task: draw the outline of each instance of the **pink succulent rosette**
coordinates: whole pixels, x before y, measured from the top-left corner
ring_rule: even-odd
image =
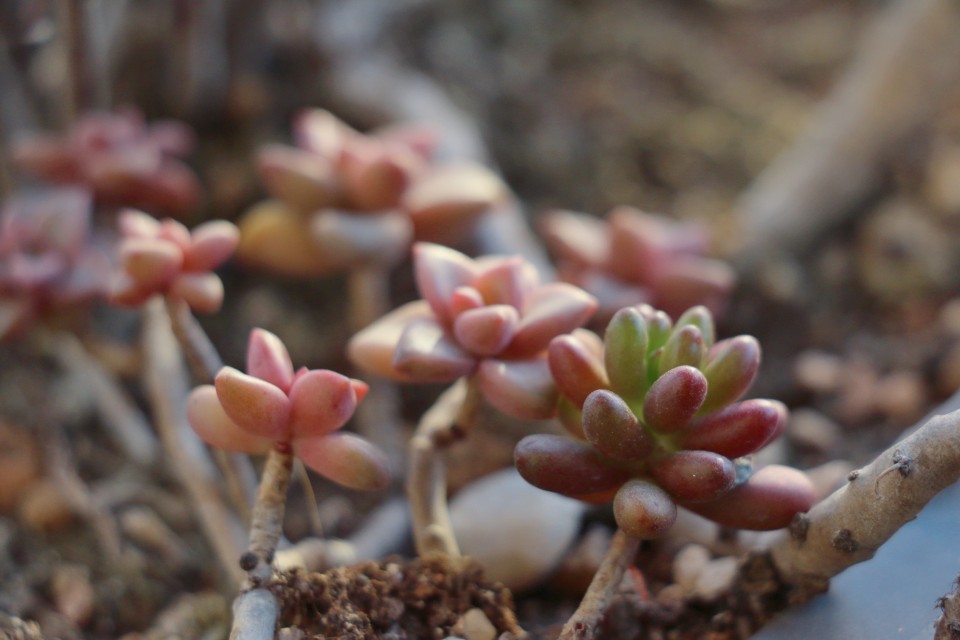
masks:
[[[371,373],[407,382],[451,382],[470,375],[489,403],[510,416],[535,419],[550,417],[554,412],[558,398],[545,353],[552,338],[571,331],[587,322],[597,306],[593,297],[567,282],[542,284],[534,267],[520,257],[486,257],[475,260],[447,247],[419,242],[414,248],[415,277],[422,300],[406,304],[355,335],[348,344],[348,355],[355,364]]]
[[[262,455],[274,448],[291,452],[307,466],[333,481],[350,488],[368,490],[384,488],[390,481],[386,456],[371,443],[355,435],[338,431],[352,416],[359,402],[367,392],[367,384],[329,370],[310,370],[303,368],[295,372],[287,349],[276,335],[261,329],[254,329],[250,337],[247,355],[247,374],[227,366],[215,377],[215,384],[199,386],[190,395],[187,408],[190,423],[199,436],[210,445],[224,450]]]
[[[559,270],[564,280],[578,285],[597,297],[600,304],[596,320],[602,323],[608,321],[618,309],[646,302],[676,318],[692,306],[703,305],[716,315],[722,314],[735,281],[734,270],[724,262],[705,257],[709,238],[701,226],[643,212],[630,207],[622,206],[609,211],[604,221],[586,214],[567,211],[555,211],[545,214],[540,221],[539,227],[552,253],[557,257]]]
[[[111,267],[105,249],[90,236],[91,205],[89,193],[81,188],[46,189],[43,193],[16,196],[5,204],[0,215],[0,339],[15,335],[48,312],[62,310],[107,294]]]
[[[190,210],[199,201],[200,185],[194,173],[176,157],[189,153],[193,146],[193,135],[186,125],[172,121],[160,121],[148,125],[140,112],[134,109],[127,109],[117,112],[91,112],[80,117],[65,138],[42,133],[18,139],[14,144],[13,157],[15,164],[24,170],[52,182],[83,185],[90,189],[98,201],[112,204],[141,207],[159,214],[178,215]]]
[[[226,221],[211,221],[200,225],[191,232],[182,224],[171,219],[159,221],[139,211],[128,209],[120,213],[119,222],[122,238],[119,251],[123,272],[111,298],[115,303],[126,306],[139,306],[155,294],[168,294],[183,300],[195,311],[211,314],[220,308],[224,294],[222,282],[211,270],[222,264],[232,255],[239,241],[239,232],[235,225]]]
[[[450,243],[464,239],[480,216],[497,206],[506,196],[506,188],[497,176],[480,165],[465,163],[440,165],[431,160],[436,143],[430,130],[416,125],[391,126],[363,135],[324,110],[306,110],[294,120],[295,146],[275,144],[263,148],[258,155],[258,168],[272,199],[254,206],[239,223],[244,237],[238,254],[245,262],[289,275],[306,276],[324,275],[358,266],[391,266],[406,256],[413,238]]]

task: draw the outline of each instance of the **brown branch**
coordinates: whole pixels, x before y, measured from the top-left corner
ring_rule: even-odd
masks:
[[[241,567],[246,570],[253,585],[257,585],[268,579],[272,574],[272,565],[277,546],[281,537],[287,494],[292,473],[293,457],[289,447],[273,449],[268,453],[254,507],[250,529],[250,541],[248,550],[241,559]]]
[[[242,547],[243,533],[233,515],[226,507],[218,490],[219,482],[215,468],[204,445],[188,424],[186,416],[187,376],[179,345],[173,334],[170,319],[159,299],[153,299],[146,305],[144,325],[145,381],[157,431],[176,476],[186,491],[194,511],[214,549],[226,575],[238,582],[241,576],[237,563]]]
[[[441,552],[457,558],[460,554],[450,521],[446,492],[446,470],[442,454],[443,449],[465,436],[474,421],[479,405],[479,394],[473,381],[468,378],[463,378],[446,390],[423,416],[408,446],[408,473],[406,488],[411,510],[416,548],[419,555],[423,556],[431,552]]]
[[[939,492],[960,479],[960,410],[933,417],[906,438],[896,443],[867,466],[851,473],[848,483],[804,514],[798,515],[791,527],[772,543],[769,552],[782,580],[796,587],[800,597],[825,590],[829,579],[854,564],[870,559],[879,547],[903,525],[915,518],[922,508]]]
[[[640,541],[627,535],[618,529],[611,541],[609,549],[601,565],[597,571],[579,607],[565,625],[558,640],[590,640],[599,637],[603,619],[628,567],[636,554]]]
[[[97,359],[92,356],[74,335],[66,333],[47,336],[45,348],[69,374],[86,386],[92,396],[101,419],[109,434],[130,459],[141,465],[150,466],[158,459],[159,443],[147,420],[110,372]]]
[[[822,231],[843,221],[843,217],[857,211],[854,205],[876,187],[896,147],[940,110],[960,80],[960,18],[960,5],[954,0],[901,0],[893,3],[878,15],[863,38],[854,61],[819,110],[807,132],[761,174],[740,199],[737,206],[747,241],[743,256],[751,267],[762,263],[762,258],[787,249],[801,249],[809,245]]]

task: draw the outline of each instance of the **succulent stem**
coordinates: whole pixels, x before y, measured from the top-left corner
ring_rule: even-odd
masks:
[[[250,529],[250,542],[247,552],[241,560],[241,567],[248,571],[248,578],[254,586],[259,584],[271,577],[273,558],[281,536],[287,493],[292,474],[293,456],[289,447],[277,446],[268,453],[254,506]]]
[[[604,560],[595,575],[579,607],[565,625],[558,640],[587,640],[599,637],[601,624],[612,598],[620,584],[627,568],[636,554],[640,540],[627,535],[619,528],[614,535]]]
[[[475,421],[480,395],[475,383],[471,378],[462,378],[443,393],[429,410],[424,414],[408,447],[408,464],[409,470],[406,488],[411,507],[416,548],[419,555],[423,556],[431,552],[441,552],[453,557],[460,557],[460,551],[454,536],[447,506],[446,491],[446,472],[442,450],[465,435]]]

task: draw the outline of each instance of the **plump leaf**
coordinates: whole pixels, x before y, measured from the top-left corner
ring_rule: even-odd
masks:
[[[421,382],[451,382],[473,372],[477,364],[477,360],[460,346],[454,340],[434,318],[424,318],[414,320],[407,324],[397,343],[393,358],[393,368],[412,379]]]
[[[676,520],[677,508],[672,498],[661,488],[655,484],[645,480],[633,479],[623,485],[614,498],[614,515],[618,525],[627,535],[641,539],[653,539],[667,532]]]
[[[562,436],[545,434],[537,434],[523,438],[515,448],[514,458],[517,469],[525,480],[542,489],[574,497],[598,493],[615,489],[628,479],[627,473],[606,463],[588,443]]]
[[[647,326],[645,320],[636,307],[627,307],[616,312],[607,327],[604,336],[604,359],[606,371],[610,379],[610,387],[630,403],[638,402],[646,391],[649,383],[646,368],[646,358],[648,342]]]
[[[262,454],[268,451],[272,445],[271,439],[256,435],[242,428],[227,416],[218,398],[215,388],[211,385],[202,385],[191,392],[187,404],[187,417],[193,429],[202,440],[211,446],[228,451],[256,454]]]
[[[429,319],[433,317],[430,307],[425,301],[420,300],[405,304],[389,313],[354,335],[347,344],[347,354],[351,362],[362,369],[373,374],[393,379],[411,381],[411,377],[395,369],[393,365],[393,358],[400,338],[410,323],[419,319]]]
[[[252,376],[269,382],[287,393],[293,381],[294,372],[292,362],[288,351],[284,344],[275,334],[260,328],[256,328],[251,331],[247,348],[246,365],[247,373]]]
[[[592,296],[575,286],[564,283],[551,283],[540,287],[527,296],[521,311],[521,319],[510,347],[511,352],[517,355],[531,355],[545,349],[555,336],[568,333],[581,326],[589,319],[596,309],[596,301]]]
[[[624,400],[614,393],[606,390],[597,390],[589,395],[583,405],[582,423],[584,434],[600,453],[611,458],[627,462],[640,462],[653,450],[654,442],[651,437],[645,430]]]
[[[677,440],[682,447],[689,449],[701,449],[715,452],[731,458],[736,458],[755,452],[775,438],[784,430],[787,417],[787,409],[782,403],[772,400],[753,399],[731,405],[725,408],[697,419],[688,428],[678,435]]]
[[[279,388],[267,382],[243,373],[231,367],[225,367],[216,375],[215,384],[218,398],[225,412],[237,425],[253,434],[275,440],[288,440],[289,434],[290,400]]]
[[[460,286],[471,286],[477,274],[475,262],[460,252],[437,244],[419,242],[414,245],[413,251],[415,276],[418,290],[422,298],[428,302],[435,315],[443,323],[452,322],[453,318],[450,307],[450,302],[454,291]]]
[[[691,366],[684,365],[672,369],[664,374],[651,386],[644,399],[643,410],[643,417],[647,426],[661,433],[671,433],[682,429],[695,416],[706,396],[707,390],[707,380],[699,370]]]
[[[683,506],[726,527],[756,530],[771,530],[787,527],[797,512],[805,512],[813,505],[815,498],[814,488],[805,474],[793,468],[777,465],[770,465],[757,471],[745,482],[715,500],[701,503],[684,503]]]
[[[529,360],[508,360],[486,359],[482,360],[476,374],[477,383],[483,395],[490,404],[505,414],[522,419],[545,419],[554,416],[559,395],[545,357]]]
[[[721,455],[707,451],[680,451],[664,456],[652,461],[649,468],[652,476],[662,488],[669,492],[677,500],[683,502],[700,502],[715,499],[730,490],[736,481],[736,469],[731,460]]]
[[[337,432],[322,436],[303,439],[294,439],[293,444],[293,452],[307,466],[336,483],[351,489],[366,490],[384,489],[389,483],[390,478],[388,461],[384,453],[371,443],[353,434]]]
[[[680,327],[689,326],[694,326],[698,328],[702,337],[706,349],[710,349],[716,341],[715,327],[712,314],[704,305],[698,305],[688,309],[679,317],[674,325],[674,330]]]
[[[512,339],[519,321],[519,313],[515,307],[505,304],[496,304],[465,311],[457,316],[453,326],[454,335],[459,343],[471,353],[482,356],[492,356],[500,353]]]
[[[293,438],[311,437],[321,435],[337,430],[351,418],[357,406],[357,398],[351,379],[329,370],[311,370],[297,377],[290,390],[289,396],[291,404],[290,427]]]
[[[233,224],[224,220],[214,220],[202,224],[195,228],[191,235],[191,243],[184,255],[184,269],[190,271],[207,271],[218,267],[230,257],[239,245],[240,237],[239,229]]]
[[[593,354],[587,345],[575,335],[561,335],[551,341],[548,350],[549,367],[559,390],[579,409],[588,395],[598,389],[607,388],[608,382],[601,360]]]
[[[698,368],[701,366],[706,350],[703,338],[698,327],[691,325],[687,325],[674,330],[664,346],[660,355],[658,371],[660,376],[672,369],[679,366],[690,366]]]
[[[707,397],[701,409],[701,413],[711,412],[737,400],[745,393],[752,383],[759,368],[760,360],[760,346],[755,338],[744,335],[718,342],[710,351],[707,364],[702,369],[708,381],[708,392]]]
[[[195,312],[205,314],[214,313],[219,310],[222,304],[224,295],[223,283],[215,273],[209,272],[199,273],[182,273],[174,280],[169,292],[170,294],[183,300]]]

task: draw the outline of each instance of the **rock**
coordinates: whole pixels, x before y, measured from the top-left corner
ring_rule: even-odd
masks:
[[[843,374],[843,361],[839,356],[819,351],[810,350],[802,353],[797,357],[794,366],[794,374],[798,384],[814,392],[825,393],[836,391],[840,384]]]
[[[481,609],[477,608],[472,608],[463,614],[451,630],[455,637],[462,638],[466,640],[495,640],[497,636],[497,632],[496,628],[490,621]]]
[[[674,558],[673,567],[673,581],[683,589],[686,594],[691,594],[695,591],[700,575],[711,559],[710,551],[705,547],[697,544],[691,544],[682,548]]]
[[[738,558],[728,556],[712,560],[705,565],[697,578],[693,591],[695,597],[708,601],[715,600],[729,590],[737,574],[738,568]]]
[[[840,442],[842,435],[840,427],[826,416],[819,412],[811,409],[799,409],[791,412],[787,428],[787,435],[792,444],[800,448],[810,450],[819,453],[828,453]]]
[[[512,467],[480,479],[463,489],[452,501],[450,511],[454,531],[463,553],[474,558],[481,563],[488,578],[501,582],[513,591],[521,591],[535,586],[556,568],[574,541],[580,526],[580,519],[586,507],[582,502],[538,489],[525,482]]]

